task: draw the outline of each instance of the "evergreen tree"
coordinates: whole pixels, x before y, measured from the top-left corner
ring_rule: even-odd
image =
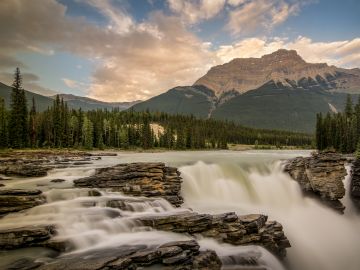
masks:
[[[30,141],[30,145],[31,147],[35,147],[37,146],[36,143],[37,127],[36,120],[36,111],[35,100],[33,96],[32,100],[32,104],[29,117],[29,123]]]
[[[8,130],[7,111],[6,111],[4,99],[0,97],[0,148],[4,148],[8,147]]]
[[[351,118],[351,117],[353,113],[353,104],[352,99],[350,93],[349,95],[348,93],[345,107],[345,111],[344,111],[347,118]]]
[[[16,68],[14,76],[14,81],[12,85],[11,102],[11,106],[9,124],[9,133],[12,136],[9,136],[10,146],[14,148],[19,148],[26,147],[28,142],[28,120],[27,103],[26,99],[25,92],[22,88],[22,79],[20,69]]]

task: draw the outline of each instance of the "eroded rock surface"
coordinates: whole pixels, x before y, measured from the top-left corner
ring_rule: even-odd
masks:
[[[172,242],[156,247],[148,247],[144,245],[133,245],[97,250],[88,251],[83,253],[79,253],[61,256],[50,262],[37,264],[30,261],[26,261],[35,269],[57,270],[61,269],[80,270],[86,269],[89,270],[132,269],[142,269],[150,267],[153,269],[182,269],[186,270],[197,269],[202,269],[217,270],[221,268],[221,261],[214,251],[208,250],[200,251],[198,243],[192,239],[188,241],[182,241]],[[23,265],[24,258],[9,264],[8,269],[17,265]]]
[[[205,214],[201,214],[194,212],[186,212],[169,215],[155,215],[138,218],[145,225],[156,229],[181,233],[200,234],[206,237],[210,237],[222,242],[229,243],[235,245],[261,245],[280,257],[285,257],[287,248],[291,246],[283,231],[280,223],[273,221],[267,221],[267,216],[258,214],[242,216],[237,216],[234,212],[215,215]]]
[[[51,225],[42,225],[34,226],[29,226],[16,228],[6,229],[0,229],[0,249],[5,250],[21,248],[36,246],[47,246],[48,241],[55,233],[55,227]]]
[[[180,194],[181,184],[181,179],[180,174],[176,168],[168,167],[163,163],[130,163],[126,164],[120,164],[112,167],[97,169],[94,175],[92,176],[73,181],[76,187],[97,188],[102,188],[109,189],[113,191],[123,192],[125,194],[134,196],[157,197],[161,197],[167,200],[176,207],[181,206],[183,199]]]
[[[338,210],[343,211],[344,207],[339,200],[344,197],[345,193],[344,183],[343,182],[344,178],[347,174],[345,167],[346,159],[340,154],[329,152],[325,152],[323,153],[318,153],[314,154],[310,157],[298,157],[289,161],[285,167],[285,171],[289,173],[291,177],[299,183],[303,191],[319,195],[323,202],[324,202]]]
[[[12,189],[0,189],[0,216],[6,214],[13,212],[16,212],[30,208],[40,205],[46,202],[46,198],[42,195],[42,191],[38,190],[13,189]]]

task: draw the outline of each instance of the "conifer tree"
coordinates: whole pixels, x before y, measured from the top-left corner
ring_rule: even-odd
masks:
[[[8,147],[8,130],[7,111],[5,107],[5,103],[3,98],[0,97],[0,148],[4,148]]]
[[[33,96],[32,100],[32,104],[29,117],[29,123],[30,141],[30,146],[32,147],[36,147],[37,124],[36,121],[36,111],[35,100]]]
[[[11,106],[9,124],[9,133],[12,136],[9,136],[10,142],[10,146],[14,148],[21,148],[27,146],[28,138],[28,120],[27,103],[26,99],[25,92],[22,88],[22,79],[20,69],[16,68],[14,76],[14,81],[12,85],[11,102]]]

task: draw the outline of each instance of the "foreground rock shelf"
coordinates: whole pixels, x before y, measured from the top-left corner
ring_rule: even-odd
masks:
[[[343,181],[347,173],[345,167],[346,159],[340,154],[329,152],[325,152],[323,153],[318,153],[314,154],[310,157],[298,157],[289,161],[285,167],[285,171],[289,173],[291,177],[299,183],[303,191],[308,194],[313,194],[319,197],[325,204],[329,205],[335,209],[341,211],[345,208],[339,200],[343,198],[345,194],[345,189]]]
[[[129,163],[127,164],[120,164],[112,167],[97,169],[94,175],[92,176],[76,180],[74,182],[75,187],[98,188],[110,189],[112,191],[122,192],[127,195],[150,197],[161,197],[167,200],[176,207],[178,207],[183,203],[183,199],[180,194],[181,186],[181,179],[179,171],[175,168],[171,167],[167,167],[164,163]]]
[[[43,204],[47,201],[43,195],[42,197],[42,191],[38,190],[11,189],[0,189],[0,216],[6,214],[13,212],[16,212],[30,208]]]

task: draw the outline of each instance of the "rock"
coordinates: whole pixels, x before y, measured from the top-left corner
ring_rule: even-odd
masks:
[[[345,167],[346,159],[340,154],[329,152],[315,153],[310,157],[298,157],[289,161],[285,167],[285,171],[289,173],[291,177],[299,183],[303,191],[307,194],[313,194],[321,198],[323,202],[342,212],[344,207],[339,200],[345,195],[345,190],[343,180],[347,173]]]
[[[20,259],[15,261],[6,266],[6,270],[28,270],[35,269],[39,267],[44,264],[41,262],[36,262],[28,258],[22,258]]]
[[[7,176],[11,176],[32,177],[37,177],[46,176],[48,171],[50,170],[50,168],[39,165],[33,164],[27,164],[22,162],[18,162],[12,163],[6,162],[0,165],[0,173],[5,175]]]
[[[5,185],[1,183],[0,182],[0,187],[4,187]]]
[[[145,269],[150,266],[154,269],[203,269],[216,270],[221,269],[221,261],[214,251],[203,251],[199,252],[199,246],[195,240],[183,241],[167,243],[158,247],[154,246],[148,247],[144,245],[135,245],[123,246],[115,248],[89,251],[82,253],[69,254],[59,257],[52,261],[40,266],[35,269],[50,270],[67,269],[71,270],[80,269],[96,270],[125,269]]]
[[[65,182],[65,180],[63,179],[54,179],[49,182],[58,183]]]
[[[351,197],[354,203],[360,211],[360,160],[358,159],[353,162],[353,163],[351,175],[351,179],[350,192]]]
[[[75,162],[72,164],[76,166],[83,165],[87,165],[94,164],[92,162],[84,161],[77,161],[79,162]]]
[[[37,206],[42,204],[46,202],[45,196],[42,196],[42,191],[38,190],[13,189],[12,189],[0,189],[0,215],[9,214],[7,213],[16,212]]]
[[[47,241],[56,233],[54,226],[50,225],[46,225],[40,226],[30,226],[17,228],[7,229],[0,229],[0,249],[5,249],[5,250],[21,248],[27,247],[38,246],[46,246]]]
[[[206,237],[210,237],[222,242],[229,243],[235,245],[261,245],[280,257],[286,256],[286,248],[290,247],[290,243],[284,234],[280,223],[273,221],[267,221],[267,217],[263,215],[256,215],[238,216],[234,213],[227,213],[219,215],[201,214],[194,212],[184,212],[170,215],[154,215],[137,218],[145,225],[159,230],[170,231],[179,233],[200,234]]]
[[[161,197],[167,200],[176,207],[178,207],[183,203],[183,199],[180,194],[181,184],[181,178],[176,168],[166,167],[164,163],[129,163],[127,164],[120,164],[112,167],[97,169],[95,175],[88,177],[75,180],[73,184],[77,187],[96,188],[104,188],[134,196],[155,197]]]
[[[96,152],[92,153],[86,153],[90,156],[100,157],[105,156],[117,156],[117,153],[109,152]]]

